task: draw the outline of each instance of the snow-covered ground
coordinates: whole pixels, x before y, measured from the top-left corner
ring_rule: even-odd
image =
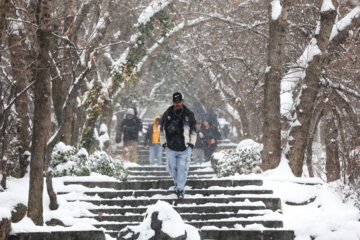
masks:
[[[317,178],[296,178],[292,173],[286,159],[283,158],[278,168],[267,171],[260,175],[234,176],[229,179],[238,179],[260,177],[264,182],[264,187],[273,190],[275,195],[281,198],[283,214],[284,228],[295,230],[296,240],[308,240],[312,239],[321,240],[360,240],[360,211],[350,202],[344,204],[340,193],[336,192],[336,183],[328,184]],[[300,205],[307,201],[311,201],[306,205]]]
[[[360,240],[360,211],[350,203],[343,203],[340,194],[335,191],[335,184],[330,185],[317,178],[300,178],[294,177],[285,159],[282,159],[281,163],[277,169],[267,171],[262,174],[253,174],[245,176],[239,175],[227,178],[234,179],[255,178],[264,180],[264,188],[273,190],[275,195],[281,197],[282,201],[284,228],[294,230],[296,235],[296,240],[309,240],[314,238],[318,240]],[[52,218],[56,218],[62,221],[66,225],[71,227],[63,227],[35,226],[30,219],[26,217],[18,223],[12,224],[12,232],[42,231],[65,230],[63,229],[79,230],[96,229],[91,225],[98,222],[94,219],[79,219],[78,216],[87,216],[94,215],[87,210],[92,204],[79,201],[71,202],[67,202],[67,199],[77,199],[89,197],[82,193],[89,189],[83,186],[67,185],[62,184],[65,180],[118,181],[114,178],[92,173],[89,177],[62,177],[54,179],[54,187],[57,192],[73,192],[65,195],[58,195],[59,209],[55,211],[50,211],[48,207],[49,199],[44,188],[44,221],[48,221]],[[4,192],[0,192],[0,218],[11,216],[11,211],[17,203],[27,204],[29,179],[27,175],[24,179],[9,178],[7,183],[8,189]],[[113,189],[106,189],[96,188],[90,190],[103,191],[116,191]],[[296,205],[304,202],[311,200],[307,205]]]

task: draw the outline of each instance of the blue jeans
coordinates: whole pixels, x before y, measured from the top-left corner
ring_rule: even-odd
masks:
[[[149,148],[149,161],[150,165],[154,165],[154,161],[156,157],[158,164],[158,165],[162,165],[162,148],[161,144],[151,144]]]
[[[166,148],[167,171],[169,172],[173,179],[176,186],[176,190],[185,192],[185,185],[189,168],[190,162],[191,153],[191,149],[189,146],[186,150],[182,151],[174,151],[168,148]]]

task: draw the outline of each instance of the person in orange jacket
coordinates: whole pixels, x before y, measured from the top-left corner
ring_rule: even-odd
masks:
[[[144,144],[144,146],[147,150],[149,147],[149,161],[150,165],[154,165],[155,159],[156,157],[158,165],[162,165],[162,147],[160,143],[160,116],[156,116],[154,119],[153,123],[150,124],[147,130],[145,137]]]

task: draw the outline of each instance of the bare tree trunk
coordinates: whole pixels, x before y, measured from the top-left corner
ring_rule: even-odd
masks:
[[[338,138],[338,132],[334,119],[328,119],[326,125],[326,130],[327,134],[325,139],[326,153],[326,164],[325,168],[326,170],[327,182],[331,182],[340,179],[340,172],[339,151],[337,136]]]
[[[50,26],[50,0],[45,0],[41,2],[38,21],[39,23],[39,29],[37,30],[38,48],[38,55],[36,61],[36,81],[34,91],[34,114],[33,127],[30,168],[30,181],[28,204],[28,215],[36,225],[43,225],[43,186],[44,180],[43,175],[47,142],[51,132],[51,97],[50,82],[49,61],[50,39],[51,35]]]
[[[71,90],[68,94],[62,109],[61,120],[59,124],[59,128],[55,134],[51,138],[47,146],[45,160],[45,167],[46,177],[47,191],[50,199],[50,203],[49,207],[51,210],[55,210],[58,208],[57,197],[55,192],[53,188],[52,179],[52,173],[50,169],[51,156],[53,149],[58,142],[61,137],[66,129],[66,122],[70,120],[67,115],[68,113],[68,109],[71,105],[76,95],[76,93],[79,88],[81,83],[87,74],[90,68],[86,68],[85,70],[79,78],[78,81],[75,81]]]
[[[61,64],[62,73],[62,77],[58,78],[54,80],[53,97],[53,102],[58,124],[60,124],[61,118],[62,108],[68,93],[70,87],[72,83],[73,75],[72,69],[73,63],[72,55],[73,57],[76,54],[72,54],[73,48],[69,48],[61,51],[63,60]],[[63,28],[64,30],[64,35],[69,35],[65,32],[70,28],[74,18],[74,0],[67,0],[65,3],[64,13],[65,19]],[[66,124],[61,141],[68,145],[72,144],[71,143],[72,125],[73,113],[73,103],[67,109],[68,122],[66,120]]]
[[[2,141],[2,145],[0,155],[0,172],[3,174],[0,185],[5,189],[6,188],[7,168],[7,162],[4,158],[5,154],[6,147],[7,149],[8,139],[4,136],[6,136],[6,129],[7,129],[9,113],[8,112],[4,112],[4,113],[0,115],[0,126],[2,126],[1,130],[0,135],[2,138],[1,143]],[[2,34],[5,28],[5,22],[6,14],[9,9],[10,5],[10,1],[8,0],[0,0],[0,49],[2,46],[1,47],[2,39]],[[9,99],[10,100],[13,94],[12,94],[10,94]],[[0,61],[1,59],[1,50],[0,52]],[[13,89],[11,89],[11,92],[13,93]],[[1,86],[0,90],[2,90]]]
[[[306,154],[306,163],[308,171],[309,177],[313,178],[314,176],[313,166],[312,159],[312,153],[313,155],[312,146],[313,138],[309,139],[309,141],[307,145]]]
[[[17,116],[16,121],[16,130],[18,134],[18,138],[20,139],[17,154],[20,167],[20,171],[19,176],[22,177],[26,174],[26,170],[28,166],[29,162],[29,156],[25,153],[30,151],[31,134],[30,133],[30,119],[28,105],[29,107],[29,100],[26,92],[16,98],[15,104]],[[11,48],[10,53],[10,58],[12,69],[12,74],[15,81],[15,95],[17,95],[23,91],[26,87],[26,71],[25,66],[26,66],[24,53],[26,52],[22,43],[21,44],[21,39],[25,39],[22,30],[17,30],[19,31],[14,34],[9,35],[8,43]],[[13,6],[8,14],[13,18],[16,18],[15,8]]]
[[[328,112],[328,110],[327,106],[326,106],[314,111],[312,119],[310,125],[309,138],[307,139],[306,156],[306,162],[308,170],[309,175],[310,177],[314,177],[314,174],[312,160],[312,153],[313,153],[312,149],[313,141],[318,125],[320,122],[323,116],[327,114],[324,112]]]
[[[113,107],[112,101],[107,100],[104,104],[102,118],[102,122],[107,125],[108,132],[107,132],[110,138],[111,132],[112,120],[114,105]],[[105,143],[104,148],[103,150],[107,152],[109,150],[110,144],[110,140]]]
[[[10,110],[5,110],[3,115],[2,126],[0,134],[0,136],[3,136],[2,142],[2,146],[0,156],[0,170],[2,174],[1,185],[5,190],[6,188],[6,182],[8,171],[7,166],[7,162],[6,158],[4,158],[7,147],[9,142],[9,138],[4,136],[6,136],[6,135],[8,124],[9,124]],[[11,92],[8,97],[8,101],[7,99],[8,104],[9,104],[14,95],[14,88],[9,89]]]
[[[252,135],[253,137],[250,127],[250,125],[247,112],[242,102],[238,102],[236,106],[236,109],[240,117],[242,129],[242,137],[245,138],[251,138],[252,140]]]
[[[72,69],[73,61],[72,57],[76,55],[71,53],[72,49],[68,49],[67,51],[64,51],[64,59],[69,58],[69,60],[62,62],[64,63],[63,68],[66,73],[63,84],[64,94],[67,94],[72,83]],[[71,143],[72,124],[73,116],[73,100],[71,104],[70,104],[66,110],[67,112],[66,114],[68,119],[67,119],[65,128],[62,140],[65,144],[70,145]],[[65,14],[66,18],[64,24],[64,31],[71,27],[74,17],[74,0],[67,0],[65,10]],[[63,105],[64,101],[62,104]]]
[[[320,88],[320,83],[321,71],[324,61],[327,57],[327,48],[330,36],[337,13],[337,1],[333,0],[333,3],[336,9],[331,9],[325,12],[321,12],[320,29],[319,33],[316,34],[314,39],[312,39],[312,43],[317,45],[321,52],[320,55],[315,55],[312,61],[308,63],[310,65],[306,70],[306,76],[304,80],[304,84],[302,89],[299,103],[296,107],[296,116],[300,124],[292,127],[290,131],[290,138],[289,142],[290,148],[286,155],[290,162],[290,166],[294,175],[300,177],[302,174],[302,170],[307,140],[309,134],[309,130],[312,112],[313,112],[316,98]]]
[[[0,0],[0,44],[1,44],[2,36],[3,33],[5,28],[5,22],[6,14],[10,6],[10,1],[8,0]],[[0,52],[0,61],[1,59],[1,50]],[[1,49],[1,45],[0,46]]]
[[[267,60],[268,68],[265,74],[264,97],[264,120],[263,133],[264,135],[263,140],[264,148],[262,152],[262,161],[261,168],[264,170],[276,168],[279,165],[281,157],[281,125],[280,102],[280,97],[281,81],[283,74],[284,48],[287,26],[287,11],[289,2],[285,0],[281,0],[280,3],[282,7],[281,14],[275,20],[274,17],[273,7],[274,1],[270,2],[269,7],[269,22],[270,20],[269,31],[268,58]]]
[[[78,147],[79,141],[80,143],[80,138],[82,134],[83,124],[85,121],[85,114],[82,110],[82,109],[76,107],[74,108],[73,109],[74,119],[73,118],[72,125],[72,132],[71,137],[72,135],[71,141],[71,145],[74,146]],[[77,120],[75,121],[74,121],[75,118]]]

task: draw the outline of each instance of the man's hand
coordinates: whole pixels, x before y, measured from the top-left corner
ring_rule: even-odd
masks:
[[[166,150],[167,144],[165,142],[162,146],[164,150]]]
[[[213,144],[215,143],[215,139],[211,139],[210,143]]]
[[[148,149],[150,147],[147,145],[143,147],[146,149]]]
[[[204,136],[202,132],[199,132],[199,136],[200,138],[204,138]]]
[[[187,143],[187,144],[192,150],[194,147],[195,146],[191,143]]]

